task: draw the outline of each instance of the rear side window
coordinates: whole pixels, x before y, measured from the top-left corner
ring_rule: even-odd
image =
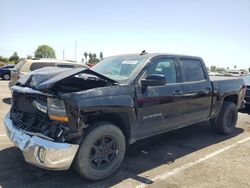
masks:
[[[32,66],[31,64],[30,69],[31,71],[45,67],[55,67],[55,63],[44,63],[40,62],[42,63],[32,63]]]
[[[180,59],[180,68],[182,80],[182,82],[188,82],[204,80],[206,78],[204,72],[201,62],[199,60],[191,59]]]

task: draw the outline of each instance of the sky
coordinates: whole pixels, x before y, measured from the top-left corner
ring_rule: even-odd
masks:
[[[39,45],[46,44],[52,47],[55,50],[57,59],[63,59],[63,49],[65,54],[65,59],[75,59],[75,41],[77,41],[76,58],[79,62],[84,56],[84,51],[98,54],[102,51],[105,57],[121,54],[132,53],[140,53],[143,49],[150,53],[172,53],[199,56],[203,58],[207,66],[214,66],[232,69],[236,64],[237,68],[250,68],[250,0],[149,0],[126,0],[122,1],[116,0],[52,0],[44,0],[40,1],[28,0],[0,0],[0,56],[11,56],[15,50],[21,58],[31,54],[32,56]]]

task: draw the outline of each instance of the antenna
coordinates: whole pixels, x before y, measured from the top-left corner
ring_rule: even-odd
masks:
[[[143,50],[140,54],[140,55],[144,55],[147,54],[146,50]]]

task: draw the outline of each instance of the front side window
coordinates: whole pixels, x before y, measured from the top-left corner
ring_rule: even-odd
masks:
[[[189,82],[196,81],[200,81],[205,79],[205,76],[203,68],[201,62],[199,60],[191,59],[180,59],[180,67],[182,82]]]
[[[168,59],[164,59],[158,60],[156,61],[151,63],[148,68],[147,67],[146,74],[143,76],[146,77],[147,75],[154,74],[160,74],[165,76],[166,82],[167,83],[177,83],[176,72],[175,64],[173,59],[166,58]]]

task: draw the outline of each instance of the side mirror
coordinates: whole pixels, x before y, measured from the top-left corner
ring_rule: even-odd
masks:
[[[149,75],[144,79],[141,80],[141,86],[145,88],[148,86],[159,86],[164,85],[166,84],[166,80],[164,75],[160,74],[151,74]]]

